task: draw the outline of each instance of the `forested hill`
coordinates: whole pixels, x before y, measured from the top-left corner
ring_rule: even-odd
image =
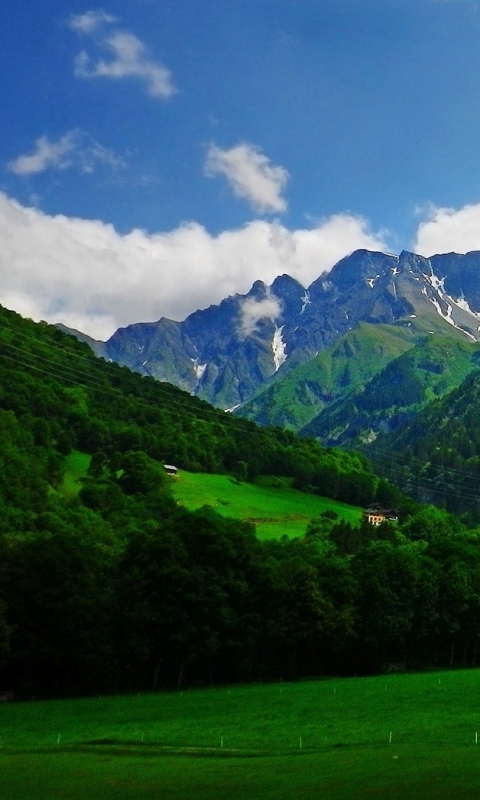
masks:
[[[443,398],[431,403],[394,433],[380,438],[366,449],[382,474],[387,475],[406,491],[423,502],[435,503],[457,513],[468,512],[470,517],[478,521],[480,516],[480,372],[477,368],[460,385]]]
[[[385,480],[376,477],[362,456],[330,450],[277,429],[263,429],[219,411],[181,391],[95,358],[86,345],[45,324],[37,325],[0,308],[0,691],[12,690],[19,696],[114,691],[189,684],[198,681],[228,681],[376,671],[391,661],[424,664],[472,663],[476,656],[479,609],[480,561],[477,532],[466,530],[459,521],[433,509],[410,510],[397,525],[351,527],[328,513],[312,522],[304,538],[290,541],[259,542],[252,524],[221,517],[208,507],[191,513],[175,504],[162,461],[193,470],[227,472],[237,481],[267,473],[292,478],[297,486],[361,504],[373,501],[390,504],[399,496]],[[73,448],[90,466],[79,493],[65,491],[64,471]]]
[[[34,323],[0,307],[0,408],[2,425],[16,429],[41,457],[43,468],[34,470],[36,480],[55,487],[61,482],[65,455],[73,448],[90,454],[101,453],[113,461],[129,451],[142,452],[159,463],[171,463],[191,471],[228,473],[252,480],[259,474],[273,474],[294,478],[298,488],[306,488],[356,504],[369,503],[379,491],[379,482],[363,456],[323,448],[313,441],[302,440],[281,429],[263,428],[219,410],[181,390],[95,357],[87,346],[50,325]],[[383,495],[387,488],[380,485]]]

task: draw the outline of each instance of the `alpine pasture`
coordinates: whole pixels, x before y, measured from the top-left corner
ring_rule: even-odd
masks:
[[[304,536],[309,521],[326,511],[334,511],[342,519],[353,524],[358,524],[361,518],[361,509],[335,500],[301,492],[290,487],[286,481],[278,478],[264,478],[255,484],[237,481],[226,475],[187,472],[182,470],[173,484],[174,495],[178,502],[193,510],[205,505],[211,505],[219,514],[250,521],[255,524],[258,538],[263,539]]]

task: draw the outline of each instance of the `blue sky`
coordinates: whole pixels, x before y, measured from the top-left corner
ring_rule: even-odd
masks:
[[[471,0],[168,0],[113,0],[100,6],[56,0],[5,0],[0,38],[0,302],[36,319],[59,320],[103,338],[120,325],[167,316],[178,319],[235,291],[246,291],[257,277],[269,282],[286,271],[306,285],[351,250],[362,246],[390,250],[415,249],[424,254],[480,249],[480,4]]]

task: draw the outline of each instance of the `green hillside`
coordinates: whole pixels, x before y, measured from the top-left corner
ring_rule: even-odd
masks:
[[[397,429],[401,423],[410,419],[429,403],[446,394],[459,385],[467,375],[478,369],[480,362],[480,344],[454,340],[441,336],[431,336],[378,371],[365,385],[350,391],[342,398],[332,403],[300,431],[302,435],[318,437],[324,444],[348,447],[357,447],[374,440],[379,433]]]
[[[480,520],[480,442],[478,421],[480,417],[480,372],[476,369],[459,386],[444,397],[428,405],[413,419],[388,436],[381,437],[367,449],[383,474],[391,476],[396,483],[421,500],[435,503],[457,512],[467,512],[473,519]]]
[[[192,512],[207,505],[221,515],[249,522],[255,526],[257,536],[261,539],[278,539],[284,536],[292,538],[304,535],[310,522],[325,512],[333,512],[338,518],[355,525],[361,521],[362,509],[330,499],[302,492],[291,487],[289,480],[270,476],[258,478],[255,484],[243,482],[230,476],[205,473],[192,473],[179,469],[176,479],[171,482],[172,495],[178,503]],[[61,491],[68,496],[78,495],[88,478],[88,468],[92,457],[75,451],[65,458],[65,473]]]
[[[398,660],[414,665],[474,664],[478,645],[480,561],[477,530],[439,511],[417,507],[373,471],[363,454],[332,449],[277,428],[263,427],[215,409],[177,389],[97,359],[85,345],[46,324],[36,325],[0,308],[0,690],[11,689],[20,697],[113,693],[195,684],[379,672]],[[190,477],[191,486],[211,482],[216,506],[193,509],[178,503],[162,463],[174,463],[182,473],[206,473],[203,478]],[[341,502],[360,507],[373,502],[399,508],[400,521],[375,527],[349,518]],[[272,520],[257,537],[251,521]],[[288,533],[278,538],[278,524]]]
[[[404,421],[413,417],[423,406],[459,385],[470,372],[478,367],[479,344],[467,341],[461,331],[451,326],[428,305],[418,314],[391,325],[361,322],[330,347],[305,364],[279,372],[250,400],[237,409],[235,414],[263,425],[278,425],[308,437],[314,437],[327,446],[362,447],[365,442],[372,441],[381,432],[395,429]]]
[[[262,482],[264,485],[241,483],[227,476],[180,471],[178,478],[173,484],[173,494],[177,501],[189,509],[194,510],[206,505],[210,506],[223,516],[238,518],[250,522],[255,525],[258,538],[265,539],[279,538],[283,536],[290,538],[304,535],[310,521],[326,511],[334,512],[341,519],[357,525],[362,517],[361,509],[314,495],[302,493],[288,486],[286,482],[278,478],[266,479]]]
[[[333,402],[357,387],[362,386],[388,363],[412,347],[425,336],[424,331],[419,332],[416,328],[399,325],[374,325],[362,322],[346,334],[337,342],[310,361],[276,378],[236,411],[236,415],[253,420],[264,425],[277,425],[298,431]]]
[[[266,429],[223,412],[175,388],[96,358],[87,346],[50,325],[34,323],[0,307],[0,686],[11,687],[23,695],[106,691],[175,683],[215,674],[219,680],[251,680],[283,672],[305,674],[313,657],[311,634],[325,615],[330,616],[329,631],[339,630],[343,623],[323,608],[317,583],[324,565],[315,561],[313,540],[303,548],[287,538],[295,533],[304,534],[311,514],[316,516],[326,535],[337,518],[321,521],[318,511],[340,500],[359,505],[399,495],[388,483],[374,474],[364,456],[327,449],[279,429]],[[273,474],[282,484],[308,490],[302,501],[310,511],[282,512],[282,517],[295,516],[285,542],[258,540],[253,524],[207,507],[192,511],[176,502],[162,463],[173,463],[183,470],[223,476],[245,484]],[[340,588],[324,588],[332,609],[345,602]],[[276,515],[256,505],[246,519]],[[289,649],[297,642],[298,655],[292,664]],[[277,537],[278,531],[263,529],[263,535]],[[318,552],[334,550],[330,543]]]
[[[35,481],[45,480],[44,491],[62,483],[66,458],[73,448],[91,456],[97,453],[97,469],[103,453],[106,466],[130,451],[141,451],[154,461],[172,463],[187,470],[238,475],[252,479],[261,474],[275,474],[294,479],[299,487],[313,485],[312,475],[323,468],[326,459],[330,472],[369,472],[368,463],[355,455],[350,458],[324,449],[313,442],[305,442],[279,429],[263,429],[248,421],[235,418],[176,388],[136,374],[95,357],[88,346],[46,324],[38,325],[0,307],[0,412],[9,413],[10,426],[23,430],[23,448],[25,452],[32,447],[43,464],[35,469]],[[370,494],[375,493],[377,480],[372,476]]]

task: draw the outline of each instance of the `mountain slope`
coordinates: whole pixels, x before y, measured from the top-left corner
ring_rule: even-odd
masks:
[[[358,447],[366,442],[375,440],[379,433],[396,430],[402,423],[412,418],[423,407],[433,400],[446,394],[459,385],[467,375],[480,367],[480,343],[454,341],[447,337],[431,336],[393,361],[380,371],[365,385],[353,390],[337,401],[331,404],[301,430],[301,435],[318,437],[323,443],[332,446]]]
[[[385,365],[416,344],[424,336],[412,328],[381,324],[375,325],[362,322],[352,330],[346,333],[332,345],[309,361],[289,371],[284,376],[270,382],[236,411],[236,415],[252,419],[261,424],[282,426],[297,431],[303,428],[324,409],[367,382]]]
[[[383,475],[392,479],[400,486],[421,501],[443,505],[453,511],[463,511],[467,508],[476,520],[480,519],[480,425],[480,372],[477,368],[459,386],[444,397],[429,404],[414,417],[389,435],[382,436],[364,449]]]

